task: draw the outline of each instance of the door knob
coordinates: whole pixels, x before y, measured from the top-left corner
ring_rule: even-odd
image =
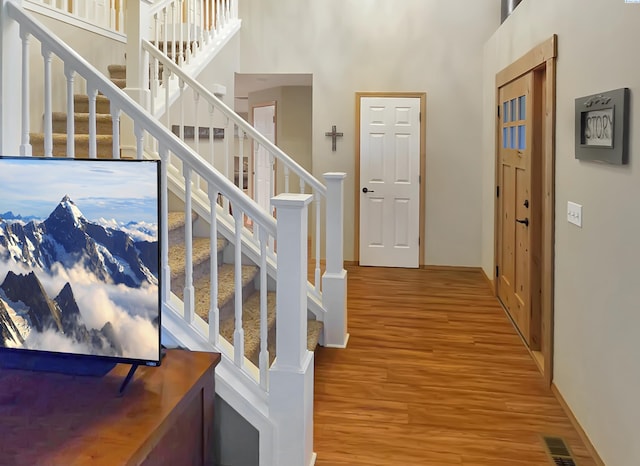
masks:
[[[527,218],[523,219],[516,219],[516,222],[523,224],[528,227],[529,223],[529,219]]]
[[[367,193],[371,192],[371,193],[375,192],[373,190],[369,190],[367,187],[363,187],[365,188],[362,188],[362,192],[366,194]]]

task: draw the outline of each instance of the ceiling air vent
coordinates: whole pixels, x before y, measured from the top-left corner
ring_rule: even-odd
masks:
[[[573,458],[569,449],[563,439],[559,437],[547,436],[542,436],[543,441],[552,461],[552,464],[556,466],[577,466],[577,464]]]

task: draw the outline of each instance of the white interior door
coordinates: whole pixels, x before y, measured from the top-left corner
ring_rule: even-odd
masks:
[[[265,211],[270,213],[270,200],[274,193],[274,178],[273,168],[270,162],[270,156],[266,149],[261,145],[254,143],[253,151],[254,153],[255,181],[254,185],[255,189],[254,199]],[[276,138],[275,115],[275,105],[253,107],[253,125],[255,129],[261,133],[271,142],[275,144]]]
[[[360,247],[359,251],[360,265],[399,267],[419,267],[420,145],[420,98],[378,97],[361,97],[360,106]]]

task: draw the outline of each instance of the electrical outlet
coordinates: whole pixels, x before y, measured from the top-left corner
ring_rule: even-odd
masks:
[[[567,218],[568,222],[577,225],[578,227],[582,227],[582,205],[569,201],[568,200],[567,209]]]

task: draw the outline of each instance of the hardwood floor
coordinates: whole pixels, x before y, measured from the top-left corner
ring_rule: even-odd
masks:
[[[549,466],[553,464],[545,452],[540,434],[562,436],[569,445],[579,466],[596,466],[543,378],[479,271],[421,270],[348,267],[349,344],[346,350],[321,348],[316,351],[315,374],[315,427],[314,448],[318,455],[316,466],[373,465],[392,466]]]

